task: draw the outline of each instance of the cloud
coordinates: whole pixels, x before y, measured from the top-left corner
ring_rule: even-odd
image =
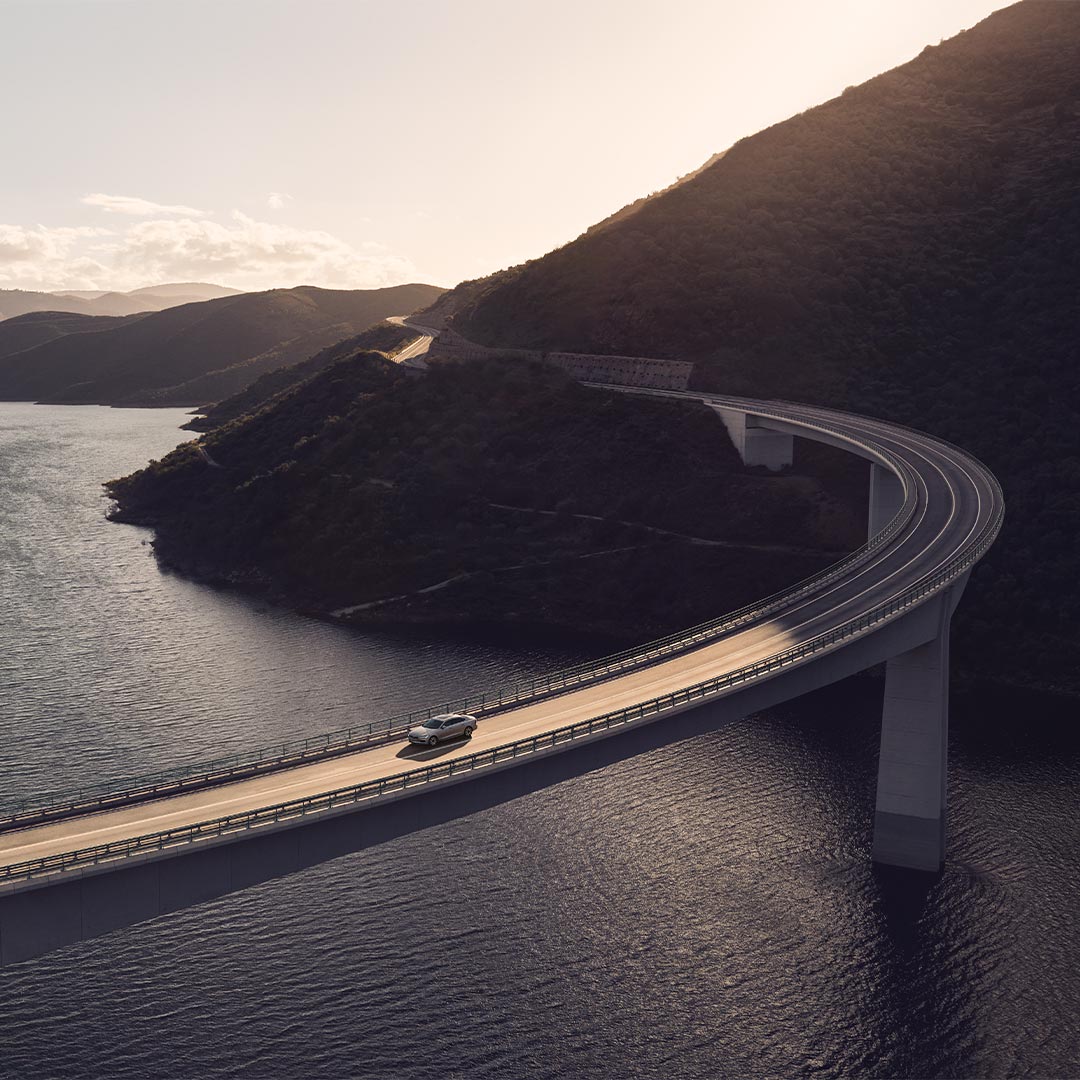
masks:
[[[88,240],[110,235],[109,230],[89,227],[72,227],[49,228],[40,225],[32,228],[0,224],[0,286],[44,290],[63,288],[94,288],[107,271],[103,264],[77,249]]]
[[[0,286],[50,290],[92,288],[124,290],[148,284],[189,280],[209,280],[247,290],[310,284],[341,288],[376,288],[417,280],[417,271],[411,261],[378,245],[363,242],[358,248],[331,233],[260,221],[235,210],[226,222],[186,217],[161,217],[133,222],[116,231],[91,228],[32,228],[0,225]]]
[[[163,205],[138,197],[110,195],[102,193],[93,193],[82,197],[81,202],[86,205],[98,207],[107,212],[139,217],[160,216],[173,216],[194,218],[207,216],[205,212],[194,208],[182,205]]]
[[[235,210],[227,224],[203,220],[162,220],[139,223],[128,231],[115,254],[118,265],[154,280],[178,280],[209,276],[212,280],[242,283],[240,287],[255,288],[287,284],[313,283],[345,288],[374,287],[400,283],[416,273],[409,260],[384,252],[363,252],[325,231],[300,229],[277,223],[261,222]]]
[[[276,192],[270,192],[267,198],[267,206],[272,209],[279,210],[284,208],[287,203],[292,201],[292,196],[286,193]]]

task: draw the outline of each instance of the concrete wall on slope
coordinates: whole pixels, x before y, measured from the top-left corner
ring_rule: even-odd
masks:
[[[671,390],[686,390],[694,366],[690,362],[637,357],[516,349],[492,349],[470,342],[452,330],[444,330],[429,349],[429,359],[466,361],[496,357],[537,361],[559,367],[578,381]]]

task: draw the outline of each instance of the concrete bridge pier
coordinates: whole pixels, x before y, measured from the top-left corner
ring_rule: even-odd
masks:
[[[879,759],[872,857],[875,863],[937,873],[945,863],[949,689],[949,632],[952,615],[968,578],[964,577],[937,602],[937,636],[887,661]]]
[[[793,463],[793,438],[790,434],[763,426],[763,421],[750,414],[714,405],[713,409],[721,418],[745,466],[763,466],[773,471],[777,471]]]
[[[898,513],[904,502],[904,493],[902,484],[898,476],[887,468],[873,461],[871,465],[869,502],[868,538],[872,538],[886,526]]]

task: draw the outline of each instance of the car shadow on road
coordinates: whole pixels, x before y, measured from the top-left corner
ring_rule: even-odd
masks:
[[[419,746],[407,743],[397,754],[397,758],[424,762],[434,760],[452,751],[468,744],[470,740],[461,738],[456,738],[433,747]]]

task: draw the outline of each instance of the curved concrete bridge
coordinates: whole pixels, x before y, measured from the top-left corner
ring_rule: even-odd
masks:
[[[702,401],[724,421],[745,463],[776,468],[790,461],[793,435],[841,447],[871,461],[869,541],[865,547],[818,575],[760,603],[636,650],[509,688],[436,705],[415,713],[201,767],[142,779],[123,791],[86,791],[44,806],[22,806],[0,820],[0,963],[11,963],[470,813],[667,743],[689,737],[887,661],[873,855],[878,862],[936,872],[945,853],[949,621],[974,566],[1000,530],[1004,509],[1000,486],[985,467],[957,447],[897,425],[810,406],[654,390],[632,392]],[[472,741],[431,751],[403,746],[403,731],[434,712],[474,711],[482,720]]]

